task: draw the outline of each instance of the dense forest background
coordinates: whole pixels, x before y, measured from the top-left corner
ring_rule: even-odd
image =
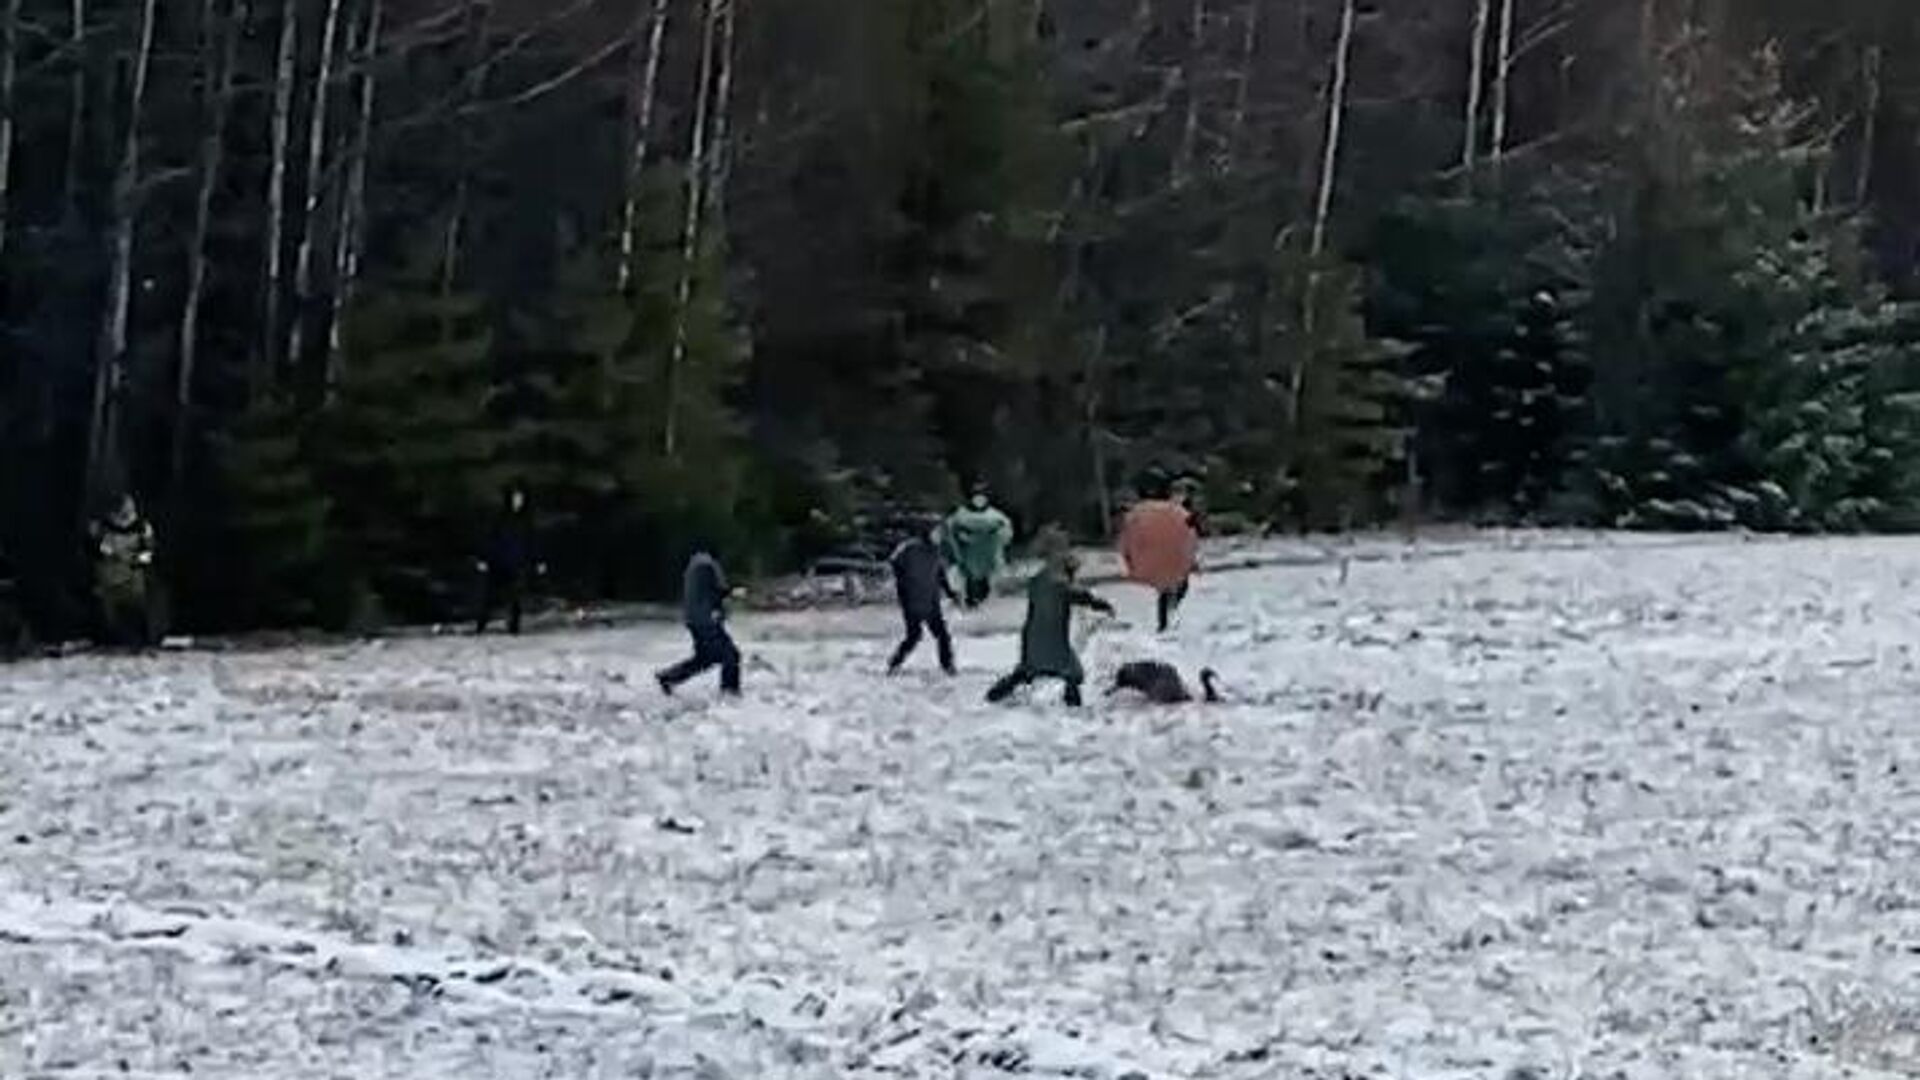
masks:
[[[967,485],[986,483],[1027,530],[1052,521],[1095,536],[1144,477],[1197,476],[1214,519],[1230,526],[1336,528],[1405,517],[1675,528],[1899,529],[1920,521],[1920,209],[1920,10],[1909,0],[515,0],[0,0],[0,542],[34,619],[54,632],[85,620],[88,520],[129,491],[155,524],[175,625],[193,629],[431,617],[464,603],[475,546],[506,482],[528,486],[555,590],[581,598],[657,594],[696,531],[762,570],[789,566],[838,542],[876,505],[941,506]]]

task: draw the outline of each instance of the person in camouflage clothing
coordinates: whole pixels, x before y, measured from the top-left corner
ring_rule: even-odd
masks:
[[[154,538],[151,526],[139,513],[133,498],[124,495],[109,515],[94,527],[96,591],[107,641],[144,647],[152,642],[153,630],[149,576],[153,560]]]

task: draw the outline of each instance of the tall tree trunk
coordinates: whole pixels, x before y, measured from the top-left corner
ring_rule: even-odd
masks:
[[[1333,77],[1328,106],[1314,221],[1311,237],[1311,255],[1317,259],[1325,253],[1330,218],[1335,192],[1350,77],[1350,64],[1357,15],[1355,0],[1344,0],[1340,34],[1333,63]]]
[[[374,68],[381,41],[383,0],[370,0],[359,52],[360,66],[357,127],[344,193],[339,203],[335,235],[334,270],[335,282],[332,309],[328,314],[328,349],[322,376],[323,392],[330,392],[339,370],[344,314],[350,305],[358,277],[360,253],[366,217],[366,195],[378,81]]]
[[[1239,71],[1236,80],[1236,95],[1228,145],[1229,161],[1238,154],[1246,132],[1251,99],[1251,89],[1259,40],[1261,0],[1250,0],[1243,13],[1244,22]]]
[[[96,359],[91,433],[87,466],[88,494],[98,497],[123,484],[119,461],[117,401],[124,379],[125,356],[129,335],[134,244],[137,220],[136,202],[139,184],[141,123],[152,58],[157,0],[143,0],[122,142],[111,188],[111,245],[106,299]]]
[[[198,357],[199,326],[209,262],[208,244],[215,196],[224,167],[226,133],[232,106],[232,96],[240,42],[248,16],[248,0],[234,0],[221,25],[216,23],[217,0],[207,0],[203,9],[205,30],[203,73],[205,93],[193,230],[189,241],[186,291],[180,320],[169,477],[178,508],[185,469],[192,415],[192,397]]]
[[[709,155],[710,176],[706,189],[709,205],[708,220],[716,225],[724,224],[733,158],[731,139],[731,118],[736,55],[736,7],[740,0],[720,0],[721,29],[717,60],[718,68],[715,91],[713,133]]]
[[[1882,70],[1883,62],[1883,47],[1877,43],[1866,48],[1862,62],[1862,74],[1865,83],[1859,165],[1856,178],[1855,206],[1865,207],[1871,194],[1878,137],[1878,126],[1883,94]]]
[[[314,263],[323,194],[323,182],[333,76],[342,0],[327,0],[317,72],[310,102],[304,202],[294,269],[294,307],[286,334],[288,366],[295,379],[302,379],[308,330],[316,312]]]
[[[1515,21],[1517,17],[1516,0],[1502,0],[1501,23],[1498,46],[1492,140],[1490,151],[1491,160],[1497,165],[1506,152],[1511,105],[1511,78],[1514,62]]]
[[[474,158],[477,152],[472,127],[474,120],[463,117],[460,123],[456,186],[443,243],[440,291],[443,297],[451,296],[458,281],[458,271],[469,205]],[[463,112],[477,105],[485,88],[486,67],[484,53],[489,0],[468,0],[466,7],[467,44],[466,69],[463,75],[462,106]]]
[[[1491,0],[1475,0],[1475,18],[1469,46],[1469,60],[1462,160],[1462,168],[1466,176],[1465,182],[1470,186],[1479,148],[1485,65],[1491,21]]]
[[[263,312],[258,362],[254,374],[254,392],[264,390],[278,374],[288,170],[297,61],[298,0],[283,0],[281,8],[270,135],[271,144],[263,259]]]
[[[63,191],[66,212],[70,220],[78,219],[85,140],[85,118],[87,101],[86,26],[86,0],[71,0],[69,46],[71,51],[70,108],[65,177]]]
[[[635,45],[634,52],[638,75],[634,81],[631,106],[632,140],[626,177],[617,286],[624,296],[636,281],[640,223],[640,202],[650,148],[655,107],[669,13],[668,0],[654,0],[645,20],[636,19],[633,31]]]
[[[1186,110],[1173,175],[1173,186],[1182,188],[1191,178],[1197,158],[1201,109],[1202,66],[1205,60],[1206,0],[1193,0],[1190,20],[1188,58],[1183,74],[1186,85]]]
[[[1319,262],[1326,252],[1332,206],[1335,192],[1350,77],[1351,57],[1356,21],[1356,0],[1344,0],[1340,33],[1333,62],[1333,75],[1328,104],[1317,198],[1309,251],[1311,259],[1302,307],[1305,348],[1294,366],[1290,387],[1289,418],[1297,426],[1301,417],[1307,374],[1312,364],[1318,293],[1321,277]]]
[[[708,201],[705,189],[707,177],[707,137],[715,61],[715,40],[721,0],[706,0],[703,15],[701,56],[696,86],[696,104],[686,167],[687,175],[680,272],[676,301],[674,339],[665,376],[666,404],[662,449],[670,459],[678,453],[679,398],[689,339],[689,312],[699,260],[703,211]]]
[[[18,37],[21,0],[4,0],[4,10],[0,12],[0,255],[4,257],[8,236],[11,184],[11,163],[15,139],[16,89]]]

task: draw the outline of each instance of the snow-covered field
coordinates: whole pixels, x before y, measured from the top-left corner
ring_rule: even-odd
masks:
[[[1080,714],[1058,708],[1056,688],[1007,710],[979,703],[988,680],[1012,660],[1013,602],[961,620],[962,677],[938,679],[929,646],[900,679],[878,675],[896,628],[885,610],[744,618],[736,630],[756,663],[744,703],[716,703],[709,681],[662,700],[648,674],[684,648],[673,628],[399,641],[288,652],[77,659],[0,669],[0,1076],[245,1078],[854,1077],[1796,1077],[1920,1073],[1920,542],[1654,542],[1601,539],[1567,551],[1468,541],[1448,552],[1377,545],[1380,562],[1241,571],[1204,578],[1173,636],[1107,627],[1087,641],[1092,670],[1145,654],[1218,667],[1239,704],[1177,709],[1099,702]],[[1149,620],[1145,594],[1112,586],[1136,628]]]

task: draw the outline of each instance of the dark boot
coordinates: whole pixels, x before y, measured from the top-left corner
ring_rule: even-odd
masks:
[[[934,638],[942,671],[949,676],[957,674],[954,652],[951,636],[942,614],[936,613],[927,623]]]
[[[1023,669],[1017,669],[995,683],[988,692],[986,700],[990,703],[997,704],[1005,702],[1018,690],[1032,681],[1032,677]]]

